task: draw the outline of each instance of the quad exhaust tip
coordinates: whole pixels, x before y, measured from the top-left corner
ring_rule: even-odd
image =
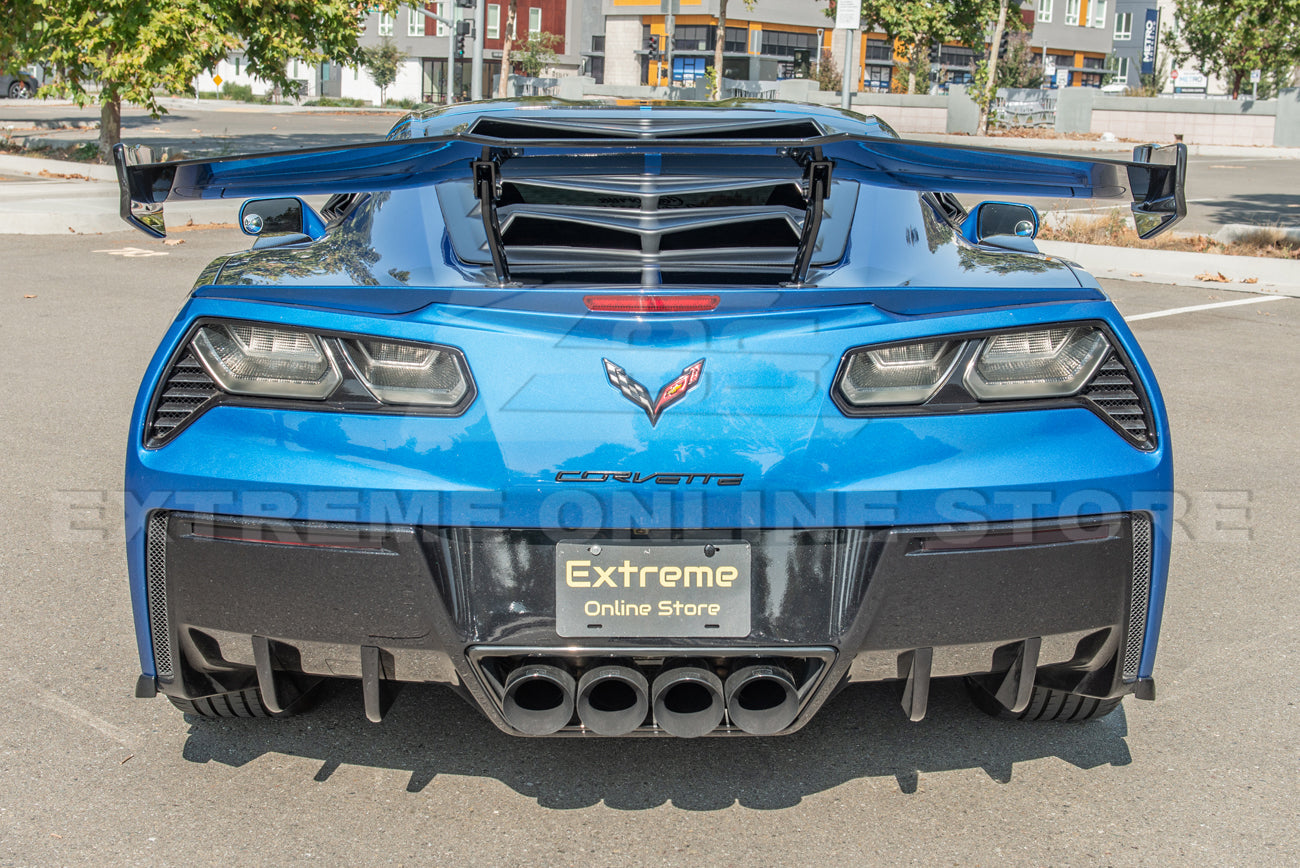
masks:
[[[586,672],[578,682],[576,704],[579,717],[586,728],[600,735],[611,736],[625,735],[632,732],[644,722],[649,708],[649,684],[645,676],[631,666],[611,664],[599,666]]]
[[[540,736],[555,733],[568,724],[573,715],[575,704],[575,680],[569,672],[554,665],[534,663],[523,665],[511,672],[505,682],[502,704],[505,719],[515,729],[528,735]]]
[[[655,720],[662,729],[674,736],[685,738],[699,737],[713,731],[722,721],[724,708],[722,680],[698,661],[682,661],[670,664],[653,680],[652,701]]]
[[[756,735],[772,735],[787,729],[794,721],[799,711],[799,697],[795,678],[785,666],[757,663],[734,670],[727,679],[725,685],[726,707],[731,722],[744,731]]]

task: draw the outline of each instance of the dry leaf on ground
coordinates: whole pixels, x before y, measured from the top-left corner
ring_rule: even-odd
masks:
[[[1228,283],[1232,281],[1221,272],[1205,272],[1196,275],[1196,279],[1209,282]]]
[[[184,239],[166,239],[163,243],[167,246],[174,246],[186,243],[185,242]]]
[[[1245,284],[1255,284],[1258,282],[1258,278],[1252,277],[1250,278],[1243,278],[1238,282]]]

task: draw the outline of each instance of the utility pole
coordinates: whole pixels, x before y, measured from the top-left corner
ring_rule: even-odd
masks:
[[[448,19],[437,15],[425,8],[413,6],[409,8],[414,12],[418,12],[425,17],[448,27],[448,64],[446,104],[452,104],[454,93],[454,77],[455,49],[457,40],[456,13],[457,5],[452,6],[452,18]],[[476,51],[480,50],[476,46]]]
[[[478,0],[475,5],[474,24],[474,43],[471,59],[471,99],[477,101],[483,98],[483,58],[485,35],[485,0]]]
[[[455,51],[458,38],[457,25],[459,5],[453,3],[451,14],[451,22],[448,37],[448,66],[446,104],[451,106],[455,100],[455,71],[456,61]]]
[[[851,108],[851,93],[850,89],[853,36],[860,27],[861,11],[861,0],[838,0],[836,11],[836,28],[843,30],[845,44],[841,88],[841,108],[846,111]]]

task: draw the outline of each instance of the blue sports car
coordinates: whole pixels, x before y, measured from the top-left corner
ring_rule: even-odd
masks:
[[[1168,424],[1153,373],[1124,321],[1088,273],[1036,250],[1037,214],[1017,196],[1124,198],[1143,237],[1165,230],[1184,215],[1185,146],[1138,146],[1131,162],[903,140],[874,117],[777,102],[631,105],[548,101],[475,103],[405,116],[381,142],[204,160],[154,163],[146,149],[117,149],[124,220],[160,238],[167,201],[239,197],[251,249],[220,257],[203,270],[146,371],[134,411],[126,462],[128,570],[142,666],[137,696],[164,694],[183,711],[208,717],[291,714],[323,679],[360,679],[366,716],[379,722],[402,682],[450,685],[505,732],[521,735],[776,735],[798,730],[845,684],[896,680],[903,714],[921,719],[934,677],[963,677],[977,705],[995,715],[1034,720],[1088,720],[1112,712],[1127,694],[1154,699],[1152,672],[1170,552],[1171,459]],[[954,194],[990,197],[969,212]],[[296,197],[329,194],[319,211]]]

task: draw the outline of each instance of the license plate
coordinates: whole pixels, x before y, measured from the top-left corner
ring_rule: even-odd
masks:
[[[750,634],[750,544],[739,540],[715,543],[674,541],[638,544],[564,541],[556,545],[556,630],[561,637],[696,637],[741,638]]]

